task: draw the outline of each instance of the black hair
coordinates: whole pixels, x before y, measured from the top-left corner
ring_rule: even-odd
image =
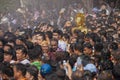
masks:
[[[38,72],[39,72],[36,66],[29,66],[26,71],[27,72],[31,75],[33,76],[33,80],[38,80]]]
[[[70,45],[70,49],[73,53],[74,51],[74,47],[75,43],[71,43]]]
[[[51,31],[47,31],[45,34],[47,35],[49,39],[53,39],[52,38],[53,33]]]
[[[45,80],[61,80],[57,75],[56,73],[53,73],[45,77]]]
[[[26,40],[25,39],[23,36],[18,36],[17,38],[16,36],[16,41],[17,39],[23,42],[24,44]]]
[[[16,63],[18,64],[14,64],[14,67],[18,70],[16,71],[21,71],[23,77],[24,75],[25,77],[26,71],[26,66],[25,65],[21,63]]]
[[[28,55],[30,60],[34,60],[39,59],[41,54],[40,53],[42,52],[37,51],[39,50],[33,49],[28,51]]]
[[[83,55],[82,58],[82,63],[84,67],[91,62],[91,60],[89,56],[85,55]]]
[[[12,59],[16,59],[15,58],[14,50],[12,49],[7,50],[9,51],[4,51],[4,54],[7,54],[12,56]]]
[[[100,64],[101,68],[101,70],[112,70],[113,68],[113,64],[111,60],[102,60]]]
[[[63,36],[64,38],[69,40],[70,38],[70,36],[69,35],[65,33],[64,35],[63,33]]]
[[[73,80],[79,80],[77,79],[82,80],[83,80],[83,73],[81,71],[77,70],[73,72],[71,77],[72,79]]]
[[[102,71],[98,76],[98,80],[113,80],[112,76],[113,78],[112,72],[108,70],[109,71]]]
[[[112,71],[113,75],[115,79],[116,80],[120,80],[120,63],[119,63],[115,65]]]
[[[29,51],[29,49],[33,49],[34,47],[33,43],[29,41],[26,41],[25,43],[28,49]]]
[[[116,42],[112,42],[109,47],[109,48],[113,50],[117,50],[118,48],[118,44]]]
[[[27,49],[22,45],[16,45],[15,48],[15,50],[22,50],[22,53],[26,55],[27,55]]]
[[[53,29],[53,33],[56,33],[62,37],[63,35],[63,34],[62,30],[55,29],[54,31]]]
[[[1,73],[6,75],[10,78],[13,77],[14,73],[13,74],[13,69],[10,64],[11,63],[5,62],[3,63],[1,63],[0,66],[0,71],[3,72]]]
[[[37,53],[38,51],[41,57],[43,55],[42,48],[40,45],[35,45],[34,48],[35,51],[36,49]]]
[[[92,45],[90,43],[86,43],[82,46],[85,48],[86,47],[90,49],[92,49]]]
[[[77,51],[83,52],[83,46],[79,43],[75,43],[74,48],[74,50],[79,50]]]
[[[1,47],[0,49],[0,63],[3,62],[4,58],[4,51]]]
[[[95,43],[94,47],[96,52],[101,52],[101,51],[103,48],[103,44],[99,42],[98,42],[96,43]]]
[[[76,63],[78,56],[79,55],[73,54],[72,54],[69,59],[69,62],[72,68],[73,68],[75,63]]]
[[[111,57],[111,52],[107,49],[103,49],[101,52],[101,56],[103,60],[109,60]]]
[[[58,69],[56,72],[57,76],[62,80],[69,80],[69,78],[68,78],[64,69]]]
[[[54,41],[58,43],[58,40],[54,38],[53,37],[50,41],[52,41],[50,42]]]

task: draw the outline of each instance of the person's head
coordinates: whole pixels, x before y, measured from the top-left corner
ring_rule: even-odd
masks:
[[[37,51],[39,50],[33,49],[31,50],[28,51],[28,56],[30,60],[30,61],[34,61],[39,60],[40,56],[41,56],[41,52]]]
[[[82,53],[83,51],[83,46],[79,43],[75,43],[74,48],[74,53],[78,55]]]
[[[69,43],[70,37],[68,34],[63,34],[63,40],[68,43]]]
[[[20,63],[16,63],[18,64],[15,64],[13,68],[14,74],[14,78],[17,80],[21,78],[24,78],[26,73],[26,66]]]
[[[15,43],[16,41],[16,45],[23,45],[25,41],[24,37],[20,36],[17,37]]]
[[[68,78],[64,69],[58,69],[56,72],[57,76],[62,80],[69,80],[69,78]]]
[[[22,45],[16,45],[15,49],[16,55],[17,60],[20,61],[24,60],[26,58],[27,54],[27,49]]]
[[[58,40],[56,39],[51,39],[50,45],[53,51],[55,52],[57,50],[58,46]]]
[[[104,10],[107,8],[106,4],[104,3],[102,4],[101,5],[101,9]]]
[[[52,39],[53,35],[54,34],[50,31],[48,31],[45,33],[46,39]]]
[[[25,43],[28,49],[33,49],[34,48],[34,44],[31,42],[30,41],[26,41]]]
[[[60,30],[53,30],[53,38],[57,39],[58,40],[62,38],[63,34],[64,33]]]
[[[84,49],[83,50],[84,54],[91,55],[92,55],[92,45],[90,43],[86,43],[83,45]]]
[[[82,80],[83,80],[82,77],[83,77],[83,73],[81,71],[77,70],[73,72],[72,75],[72,80],[79,80],[77,79]]]
[[[118,49],[118,44],[116,42],[112,42],[109,47],[110,49],[110,51],[114,51]]]
[[[40,73],[42,76],[42,77],[46,77],[45,76],[50,74],[52,71],[52,67],[48,64],[44,64],[41,66]]]
[[[97,43],[95,43],[94,47],[96,52],[101,52],[101,51],[103,48],[103,44],[99,42]]]
[[[42,49],[43,53],[48,53],[49,49],[49,45],[47,41],[43,41],[41,44]]]
[[[31,80],[38,80],[38,72],[39,72],[37,68],[38,67],[33,66],[29,66],[26,71],[26,76],[25,74],[26,79]]]
[[[120,64],[116,64],[114,67],[112,72],[115,79],[116,80],[120,80]]]
[[[2,74],[2,76],[0,76],[0,78],[2,78],[4,80],[8,80],[13,77],[14,73],[13,74],[13,69],[9,63],[7,62],[3,62],[5,63],[1,63],[0,66],[0,74]]]
[[[107,49],[103,49],[101,52],[101,56],[103,60],[109,60],[111,57],[111,52]]]
[[[34,43],[41,45],[39,44],[43,43],[41,42],[45,40],[45,34],[41,32],[37,33],[32,37],[33,44]]]
[[[103,71],[98,75],[98,79],[96,80],[114,80],[113,76],[111,71]]]
[[[4,60],[5,62],[9,62],[13,59],[14,55],[13,54],[13,50],[11,49],[7,50],[9,51],[4,51]]]
[[[11,45],[7,44],[5,44],[3,48],[5,50],[3,51],[8,51],[9,49],[13,49],[13,47]]]

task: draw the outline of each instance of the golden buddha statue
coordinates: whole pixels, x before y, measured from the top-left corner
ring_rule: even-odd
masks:
[[[76,26],[77,27],[73,27],[72,32],[74,32],[74,30],[81,30],[79,31],[83,32],[87,33],[88,31],[86,27],[85,26],[85,15],[82,13],[77,13],[75,18]]]

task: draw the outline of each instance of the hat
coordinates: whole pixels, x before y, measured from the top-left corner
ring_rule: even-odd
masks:
[[[90,63],[91,64],[87,64],[84,68],[84,70],[89,70],[91,72],[97,72],[97,69],[95,65]]]
[[[48,64],[43,64],[41,67],[40,72],[42,76],[44,76],[50,73],[51,73],[52,69],[52,67]]]

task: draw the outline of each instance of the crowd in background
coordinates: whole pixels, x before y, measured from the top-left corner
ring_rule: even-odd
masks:
[[[86,7],[82,3],[74,3],[67,6],[59,11],[54,7],[48,10],[46,7],[48,5],[42,5],[43,7],[39,10],[35,9],[32,11],[28,8],[20,8],[14,12],[10,12],[2,13],[0,15],[1,22],[0,23],[0,80],[119,80],[120,78],[120,9],[111,8],[107,3],[102,3],[98,6],[92,9],[92,13],[88,14]],[[72,28],[77,27],[75,20],[75,16],[79,13],[84,14],[85,18],[85,25],[88,31],[89,32],[85,33],[77,29],[72,32]]]

